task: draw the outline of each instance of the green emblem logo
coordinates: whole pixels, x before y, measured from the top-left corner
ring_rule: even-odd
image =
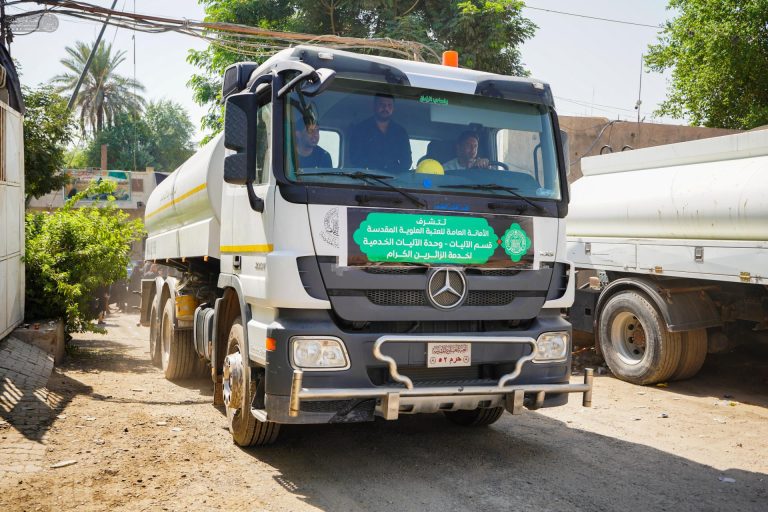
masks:
[[[514,262],[519,262],[526,253],[532,244],[531,240],[523,229],[517,223],[513,223],[502,237],[502,245],[505,251]]]

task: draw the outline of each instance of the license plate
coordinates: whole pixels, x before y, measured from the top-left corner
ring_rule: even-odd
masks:
[[[471,366],[471,343],[427,343],[427,368]]]

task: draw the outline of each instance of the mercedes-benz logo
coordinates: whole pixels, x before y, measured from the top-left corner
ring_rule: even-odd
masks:
[[[452,309],[462,304],[467,294],[467,288],[465,276],[460,270],[453,268],[438,268],[433,271],[428,280],[427,287],[427,295],[432,305],[439,309]]]

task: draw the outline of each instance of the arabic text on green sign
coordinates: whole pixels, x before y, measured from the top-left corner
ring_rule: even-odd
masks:
[[[353,234],[353,239],[371,262],[410,262],[472,264],[482,264],[487,262],[498,245],[498,237],[485,218],[409,214],[377,213],[370,213]]]

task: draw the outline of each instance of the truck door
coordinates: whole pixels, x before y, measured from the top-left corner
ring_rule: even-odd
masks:
[[[256,179],[252,186],[255,194],[265,202],[264,212],[256,212],[250,207],[246,187],[242,186],[225,184],[222,203],[221,272],[239,274],[247,298],[264,298],[266,293],[266,255],[273,250],[272,239],[275,184],[271,168],[272,154],[272,103],[267,103],[259,107],[257,115],[258,119],[257,136]]]

